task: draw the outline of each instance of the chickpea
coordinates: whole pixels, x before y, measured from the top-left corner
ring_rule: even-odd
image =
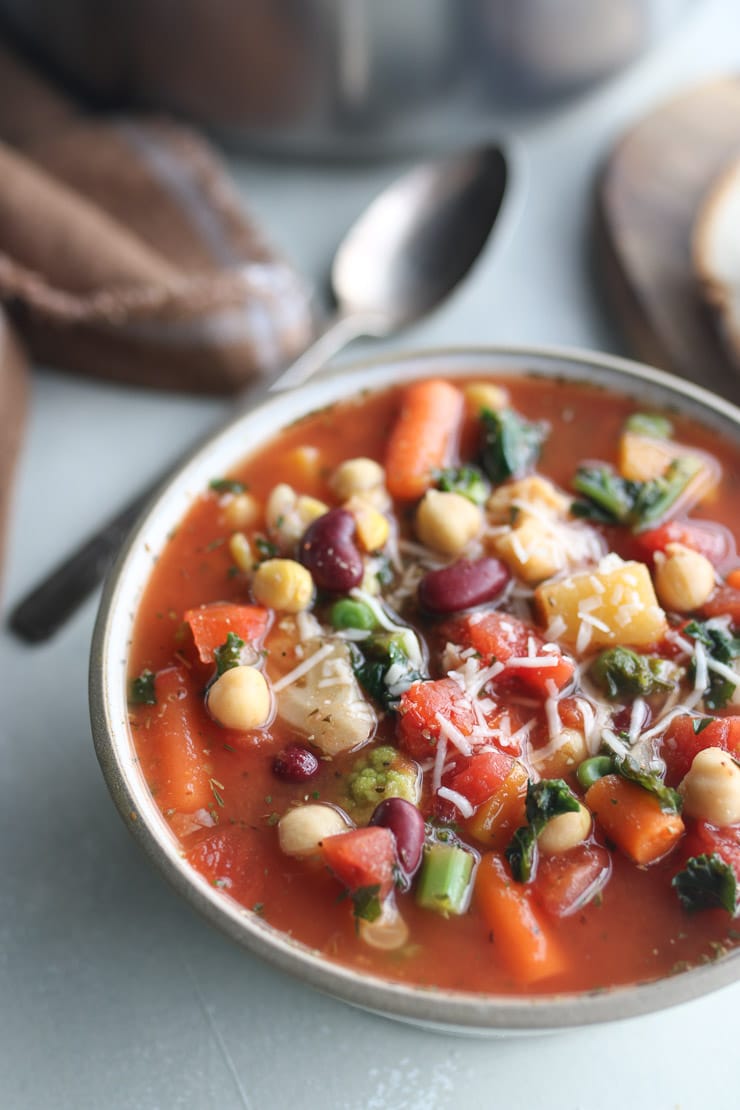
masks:
[[[349,819],[339,810],[329,805],[319,803],[303,805],[288,811],[278,822],[278,832],[280,848],[285,854],[301,858],[317,854],[323,839],[346,831],[350,826]]]
[[[225,671],[210,688],[207,697],[207,706],[212,717],[222,726],[245,731],[260,728],[267,724],[272,716],[273,706],[272,695],[266,679],[262,672],[251,666],[237,666]]]
[[[583,805],[579,805],[579,810],[561,814],[551,819],[547,824],[538,838],[538,845],[541,852],[547,855],[552,855],[566,852],[580,844],[587,838],[591,830],[592,821],[590,812]]]
[[[700,751],[695,757],[689,770],[680,785],[679,789],[684,799],[684,812],[690,816],[707,821],[720,827],[740,822],[740,769],[728,753],[721,749],[712,747]]]
[[[322,501],[309,495],[298,495],[292,487],[285,483],[280,483],[273,488],[268,498],[266,508],[266,521],[269,533],[278,544],[282,552],[288,553],[302,537],[307,528],[313,521],[327,512],[329,507]]]
[[[539,775],[545,778],[555,778],[562,777],[587,758],[590,754],[585,737],[581,730],[570,728],[563,728],[560,737],[560,743],[557,750],[539,760],[537,751],[532,752],[532,761]]]
[[[223,511],[225,522],[231,528],[240,529],[249,527],[257,523],[261,510],[259,503],[253,495],[247,492],[242,492],[233,496],[226,505]]]
[[[713,564],[703,555],[678,543],[667,544],[665,553],[657,552],[655,556],[655,571],[654,576],[656,592],[661,604],[665,609],[676,612],[687,612],[697,609],[708,599],[715,586],[715,576]]]
[[[344,460],[335,470],[331,480],[332,487],[341,500],[346,500],[354,494],[362,493],[385,485],[385,472],[382,466],[374,460],[364,457]]]
[[[471,540],[475,538],[481,530],[483,519],[480,508],[459,493],[434,490],[428,490],[417,509],[415,521],[416,533],[423,544],[443,554],[452,556],[461,553]]]
[[[309,608],[313,599],[314,587],[311,573],[301,564],[294,560],[274,558],[264,561],[256,568],[252,581],[252,590],[255,600],[266,607],[290,613],[296,613]]]

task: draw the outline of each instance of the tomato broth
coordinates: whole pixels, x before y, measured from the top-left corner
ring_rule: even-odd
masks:
[[[740,865],[740,813],[733,810],[740,728],[733,713],[735,634],[740,608],[734,539],[740,463],[736,446],[681,415],[645,413],[633,399],[584,383],[526,377],[404,385],[359,395],[298,420],[204,490],[158,557],[137,616],[129,664],[131,732],[142,772],[186,859],[219,891],[326,958],[393,981],[480,993],[517,995],[593,990],[656,979],[714,958],[737,943],[735,868]],[[715,576],[705,596],[675,596],[684,559],[693,590],[705,572]],[[355,490],[338,478],[341,463],[371,459],[383,469],[357,468]],[[712,759],[719,786],[705,802],[701,762]],[[313,684],[339,700],[320,720]],[[329,556],[346,541],[349,554],[338,571]],[[346,531],[322,550],[330,522]],[[294,704],[304,696],[308,719],[299,721]],[[416,831],[402,854],[409,820]],[[360,562],[351,586],[347,565]],[[585,575],[594,589],[581,597]]]

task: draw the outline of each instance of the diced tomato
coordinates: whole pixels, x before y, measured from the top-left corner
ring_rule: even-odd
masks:
[[[200,660],[205,663],[213,662],[215,649],[225,643],[229,632],[234,633],[247,644],[258,646],[268,630],[269,612],[263,607],[251,605],[240,605],[229,603],[217,603],[186,611],[183,618],[191,629]]]
[[[188,841],[187,859],[212,885],[223,890],[247,906],[261,900],[264,890],[264,865],[259,862],[262,857],[256,834],[251,830],[231,825],[225,825],[206,830]]]
[[[566,917],[576,912],[594,897],[607,883],[611,870],[610,856],[606,849],[597,845],[581,844],[564,854],[540,857],[537,873],[533,886],[534,895],[549,914],[556,917]]]
[[[740,716],[730,716],[723,718],[704,718],[686,715],[674,718],[666,729],[660,753],[666,764],[667,769],[666,780],[671,785],[677,784],[685,776],[698,752],[710,747],[718,747],[740,759]],[[709,725],[703,726],[702,721],[710,720]]]
[[[728,615],[734,626],[740,626],[740,589],[725,585],[717,588],[701,608],[702,615],[708,618]]]
[[[711,561],[715,566],[719,566],[735,555],[735,544],[732,535],[721,525],[711,522],[688,520],[671,520],[655,528],[642,533],[635,537],[636,554],[645,562],[649,561],[656,552],[665,550],[669,543],[678,543],[697,551]]]
[[[514,763],[513,757],[496,750],[492,750],[478,753],[467,759],[464,767],[456,772],[449,783],[450,788],[465,797],[476,808],[497,792],[508,776]]]
[[[184,667],[172,667],[158,672],[155,677],[156,702],[146,722],[142,735],[146,737],[147,758],[142,761],[149,782],[156,794],[158,804],[163,811],[174,810],[189,814],[213,802],[207,758],[204,753],[202,700],[195,691],[190,675]]]
[[[508,614],[493,611],[482,615],[474,614],[457,623],[455,633],[456,641],[471,647],[481,655],[485,666],[497,660],[507,667],[501,678],[516,678],[529,689],[540,696],[546,696],[548,682],[553,681],[558,690],[562,690],[572,679],[575,667],[573,660],[557,652],[547,652],[548,662],[536,667],[528,664],[508,665],[510,659],[543,654],[541,650],[545,642],[535,627]]]
[[[323,859],[339,881],[352,892],[362,888],[379,886],[378,896],[381,901],[389,894],[393,887],[393,872],[395,857],[395,838],[390,829],[378,825],[355,829],[328,837],[322,841],[321,848]]]
[[[695,825],[687,841],[687,855],[716,854],[735,871],[736,875],[740,881],[740,826],[729,826],[720,828],[700,819]]]
[[[477,723],[477,719],[471,704],[455,681],[448,678],[431,681],[414,683],[401,697],[396,731],[400,746],[411,757],[422,761],[434,754],[440,735],[440,726],[438,715],[449,722],[465,736],[469,736]]]

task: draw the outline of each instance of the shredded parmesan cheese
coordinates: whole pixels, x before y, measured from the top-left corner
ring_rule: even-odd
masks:
[[[331,643],[326,643],[312,655],[303,661],[297,666],[272,684],[273,693],[278,693],[283,689],[292,684],[302,677],[316,666],[330,654],[334,651],[334,645]]]
[[[468,818],[472,816],[474,812],[474,808],[467,798],[458,792],[446,787],[440,787],[437,791],[437,795],[453,803],[458,809],[464,818]]]

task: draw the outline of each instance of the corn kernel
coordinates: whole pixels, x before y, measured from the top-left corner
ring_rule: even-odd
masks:
[[[260,504],[254,496],[246,491],[232,497],[223,509],[224,519],[229,528],[240,529],[252,526],[257,522],[261,512]]]
[[[467,384],[463,389],[466,405],[469,411],[477,416],[483,408],[495,411],[505,408],[509,402],[508,392],[504,388],[489,382],[482,381]]]
[[[242,572],[247,573],[252,570],[255,560],[248,540],[244,533],[240,532],[234,532],[230,538],[229,543],[229,551],[232,559],[237,568]]]
[[[286,612],[300,612],[310,607],[314,590],[311,574],[302,564],[290,559],[275,558],[267,560],[259,565],[254,574],[252,585],[254,597],[257,602],[271,608]]]

